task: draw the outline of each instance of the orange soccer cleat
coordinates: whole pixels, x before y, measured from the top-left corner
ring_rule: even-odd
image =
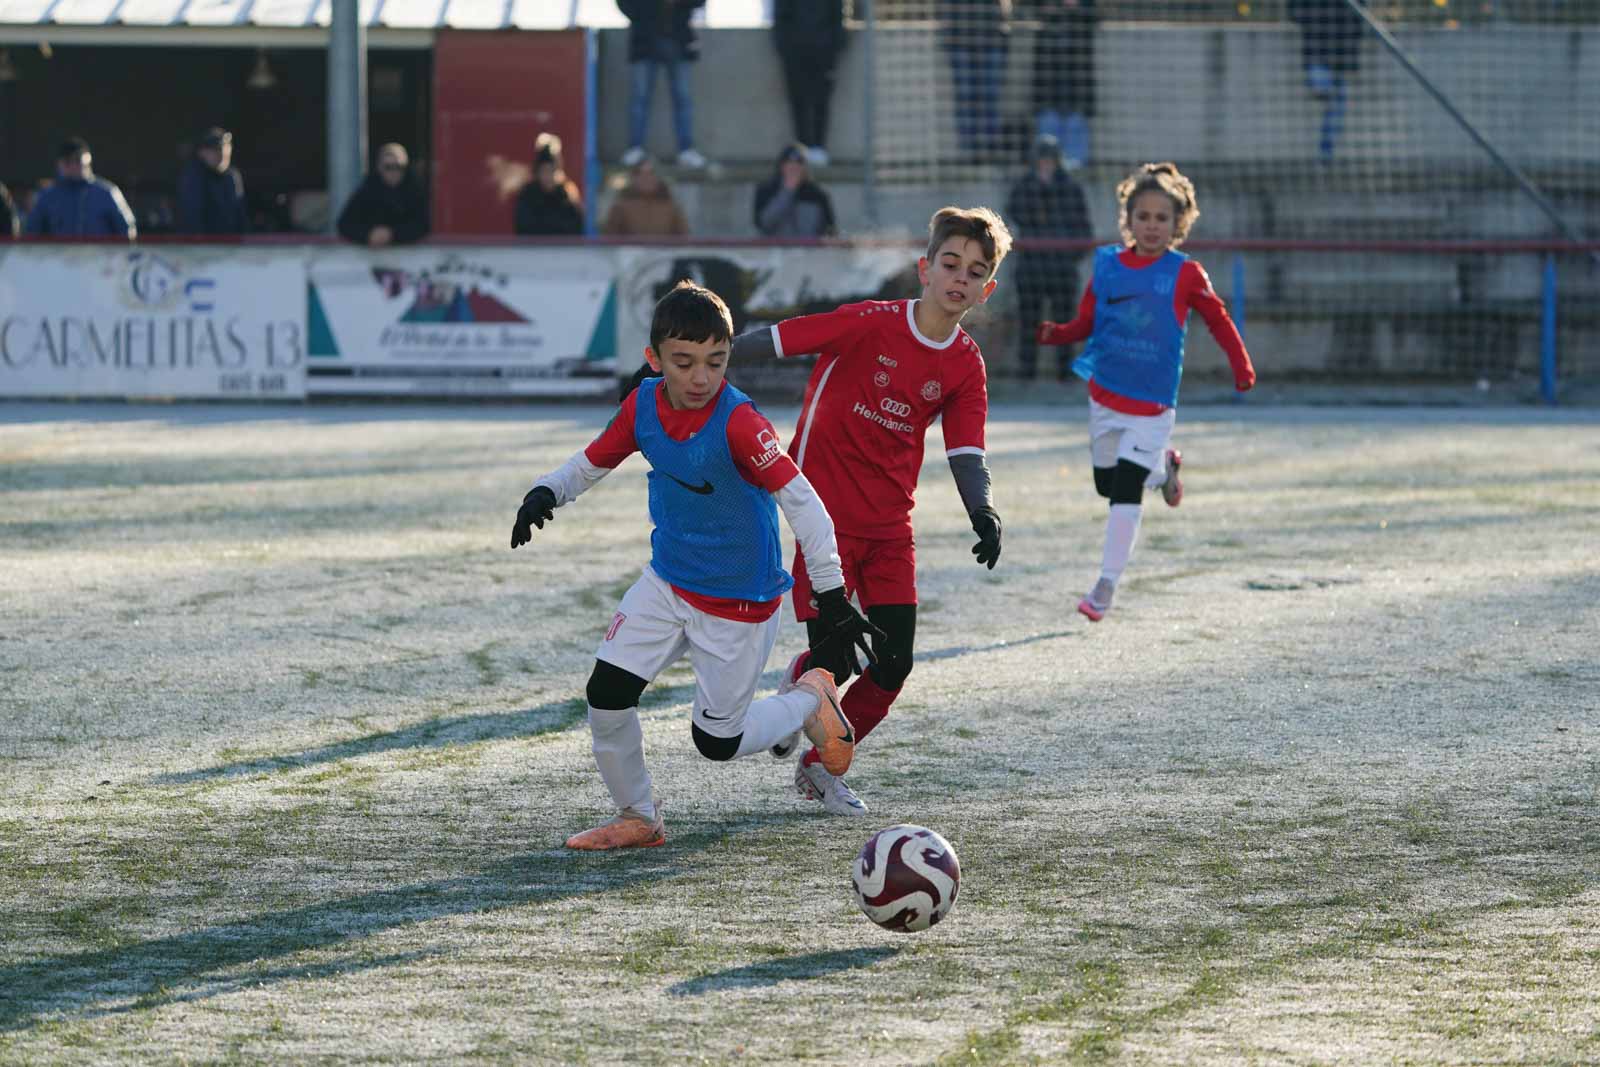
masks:
[[[796,680],[796,687],[809,690],[818,696],[818,707],[806,719],[803,725],[804,732],[817,750],[824,769],[836,777],[845,774],[852,762],[855,743],[853,728],[843,713],[837,687],[831,673],[823,668],[813,668]]]
[[[643,819],[629,811],[606,823],[568,838],[564,844],[568,848],[579,850],[608,850],[628,848],[649,848],[664,844],[664,827],[659,811],[651,821]]]

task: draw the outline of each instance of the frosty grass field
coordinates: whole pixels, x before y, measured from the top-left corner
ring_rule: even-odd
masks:
[[[1178,423],[1188,495],[1176,512],[1149,496],[1140,548],[1108,621],[1092,626],[1072,611],[1098,566],[1104,509],[1091,490],[1080,401],[996,408],[989,443],[1006,543],[998,570],[978,568],[935,428],[917,511],[923,601],[918,665],[895,712],[861,749],[850,779],[873,810],[866,820],[829,819],[790,790],[791,764],[705,762],[689,742],[687,669],[664,676],[644,699],[647,755],[666,803],[666,848],[577,856],[560,840],[608,814],[590,756],[581,696],[599,634],[648,556],[642,460],[636,458],[513,554],[509,526],[530,480],[587,442],[611,413],[598,407],[0,406],[0,1063],[63,1063],[1600,1063],[1600,415],[1593,410],[1187,407]],[[905,820],[937,829],[959,850],[965,880],[948,921],[914,937],[879,931],[850,902],[848,864],[870,831]],[[802,639],[790,622],[766,681]],[[786,435],[797,411],[768,408]]]

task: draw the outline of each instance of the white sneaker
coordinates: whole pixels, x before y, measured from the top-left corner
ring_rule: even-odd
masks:
[[[778,688],[779,695],[795,690],[797,678],[804,672],[800,669],[808,653],[808,649],[796,655],[786,667]],[[793,756],[798,749],[803,734],[802,730],[797,730],[769,748],[769,754],[776,760],[783,761]]]
[[[677,164],[681,167],[689,169],[704,169],[708,164],[708,159],[697,150],[691,147],[681,151],[677,158]]]
[[[620,158],[620,163],[626,167],[632,167],[638,164],[646,157],[646,150],[641,146],[636,145],[627,149]]]
[[[800,795],[806,799],[820,800],[825,811],[830,814],[849,817],[866,816],[868,808],[846,783],[843,777],[830,774],[820,763],[807,764],[803,762],[797,765],[795,784]]]
[[[813,167],[825,167],[830,165],[831,159],[828,152],[821,146],[811,146],[805,149],[808,164]]]

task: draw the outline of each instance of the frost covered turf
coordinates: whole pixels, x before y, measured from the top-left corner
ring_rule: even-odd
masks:
[[[989,441],[1006,548],[994,573],[977,567],[935,429],[917,511],[922,597],[917,668],[892,715],[861,749],[850,779],[873,810],[866,820],[829,819],[791,791],[791,764],[704,762],[688,739],[689,673],[673,670],[645,695],[646,753],[666,802],[667,847],[639,853],[571,855],[559,841],[608,814],[589,751],[581,696],[599,634],[648,555],[642,461],[637,457],[513,554],[510,521],[532,478],[587,442],[611,413],[599,407],[204,407],[0,404],[0,1063],[394,1063],[1595,1063],[1600,1048],[1600,414],[1526,409],[1184,408],[1179,423],[1187,496],[1177,512],[1148,496],[1142,540],[1111,615],[1092,626],[1072,610],[1098,569],[1104,508],[1091,491],[1081,404],[997,407]],[[865,921],[848,899],[848,865],[869,831],[904,820],[934,827],[960,852],[965,880],[950,919],[923,935],[888,935]],[[800,645],[791,621],[767,677]],[[772,408],[786,434],[796,411]]]

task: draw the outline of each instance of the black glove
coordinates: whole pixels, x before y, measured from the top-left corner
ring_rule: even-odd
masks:
[[[1001,553],[1002,524],[999,516],[992,507],[983,506],[974,510],[970,515],[972,527],[979,538],[979,543],[973,546],[972,552],[980,563],[992,571]]]
[[[858,646],[870,665],[876,663],[866,639],[870,635],[874,641],[888,641],[884,632],[862,616],[850,603],[843,586],[815,594],[818,610],[818,636],[811,646],[811,665],[828,669],[837,684],[842,684],[854,674],[862,673],[862,668],[856,653]]]
[[[542,528],[547,521],[552,521],[556,503],[555,493],[550,489],[542,485],[538,485],[528,492],[517,514],[511,537],[511,548],[514,549],[531,541],[532,535],[531,527]]]

